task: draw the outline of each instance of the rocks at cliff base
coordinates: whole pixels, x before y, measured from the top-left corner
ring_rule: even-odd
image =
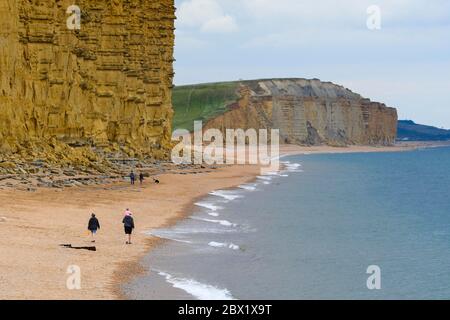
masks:
[[[81,166],[74,166],[58,164],[48,164],[45,160],[19,161],[14,169],[6,169],[12,172],[8,173],[4,169],[0,168],[0,189],[14,189],[29,192],[34,192],[41,188],[50,188],[56,191],[62,191],[63,189],[87,186],[104,185],[111,185],[111,183],[128,181],[129,171],[142,172],[146,178],[144,181],[145,185],[154,183],[153,178],[157,178],[162,174],[169,171],[175,174],[193,174],[210,172],[212,168],[218,168],[218,166],[180,165],[176,165],[168,161],[155,160],[150,158],[141,160],[136,158],[130,159],[126,159],[124,154],[115,159],[112,154],[108,154],[106,165],[98,164],[91,167]],[[101,167],[100,172],[95,167]]]
[[[0,38],[2,42],[0,49],[0,173],[0,188],[12,188],[33,193],[38,188],[52,188],[56,190],[120,181],[128,174],[130,169],[138,166],[150,172],[155,169],[147,164],[167,158],[171,145],[171,93],[173,73],[174,15],[174,0],[96,1],[81,0],[76,2],[82,11],[82,28],[78,31],[68,30],[66,24],[66,9],[72,2],[44,0],[36,2],[21,0],[0,0]]]

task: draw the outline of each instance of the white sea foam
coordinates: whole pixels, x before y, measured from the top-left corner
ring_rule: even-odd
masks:
[[[239,250],[240,248],[239,246],[232,243],[223,243],[211,241],[208,245],[212,247],[221,248],[228,248],[234,250]]]
[[[215,205],[215,204],[208,202],[198,202],[194,204],[196,205],[205,208],[206,208],[210,210],[215,211],[222,209],[223,209],[223,207]]]
[[[170,231],[160,230],[154,230],[152,231],[146,232],[144,233],[150,235],[163,239],[178,242],[182,243],[186,243],[191,244],[192,242],[187,240],[179,239],[175,237],[174,236],[174,232]]]
[[[232,201],[239,198],[241,198],[244,196],[235,194],[231,191],[223,190],[217,190],[209,193],[211,195],[221,197],[227,200]]]
[[[188,234],[220,234],[232,232],[236,232],[236,229],[232,228],[211,228],[200,227],[196,228],[188,227],[180,227],[178,228],[172,229],[172,231],[171,231],[175,236],[180,235],[182,236]]]
[[[220,248],[227,247],[227,244],[225,243],[216,242],[212,241],[211,243],[210,241],[208,245],[213,247]]]
[[[215,217],[218,217],[220,215],[218,213],[214,212],[208,212],[208,215]]]
[[[288,161],[284,162],[283,163],[286,171],[291,172],[303,172],[303,170],[299,169],[303,166],[299,163],[292,163]]]
[[[201,283],[193,279],[180,278],[176,277],[164,272],[158,271],[158,274],[164,277],[168,283],[172,284],[173,287],[180,289],[190,294],[196,298],[200,300],[235,300],[228,289],[224,289],[216,287],[212,285],[206,284]]]
[[[266,172],[262,175],[265,176],[278,176],[280,173],[277,171],[272,171],[270,172]]]
[[[191,235],[200,234],[220,234],[233,233],[237,232],[237,228],[232,228],[197,226],[178,226],[168,229],[153,230],[146,233],[160,238],[186,243],[195,243],[190,241],[191,239]]]
[[[234,223],[232,223],[226,220],[222,220],[208,219],[196,217],[191,217],[192,219],[207,222],[216,223],[222,225],[222,226],[235,227],[238,225]]]
[[[244,185],[239,185],[239,188],[250,191],[255,191],[256,189],[257,184],[242,184]]]
[[[258,179],[267,181],[271,181],[272,179],[272,177],[268,176],[257,176]]]
[[[271,183],[267,181],[264,181],[263,184],[268,185]]]

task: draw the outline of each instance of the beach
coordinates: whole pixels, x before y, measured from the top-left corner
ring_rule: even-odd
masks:
[[[0,299],[125,299],[120,290],[120,285],[145,271],[139,262],[160,240],[144,233],[149,230],[169,226],[190,214],[193,203],[199,198],[214,190],[230,188],[253,180],[260,172],[259,167],[255,165],[234,165],[188,174],[179,174],[167,173],[158,177],[161,182],[158,186],[147,180],[142,188],[139,184],[131,186],[126,181],[100,186],[83,186],[56,190],[48,188],[40,188],[34,192],[29,192],[11,189],[0,190],[0,198],[3,207],[0,216]],[[389,152],[410,150],[418,146],[410,143],[392,147],[375,147],[355,146],[346,148],[282,146],[280,155],[323,153],[365,152]],[[93,211],[100,221],[101,227],[95,244],[97,251],[78,250],[62,247],[62,243],[74,246],[92,246],[87,229],[87,222]],[[132,245],[126,245],[122,222],[123,212],[127,207],[133,212],[136,224]],[[67,269],[71,265],[79,266],[81,271],[81,290],[69,290],[65,284],[69,276]]]

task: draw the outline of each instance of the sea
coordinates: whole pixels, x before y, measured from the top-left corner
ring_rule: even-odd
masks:
[[[450,147],[441,147],[402,152],[358,153],[297,155],[282,158],[283,170],[256,177],[255,181],[231,189],[214,191],[196,203],[192,215],[170,228],[146,231],[147,235],[167,239],[141,261],[149,271],[123,286],[124,293],[131,299],[289,299],[450,299]]]

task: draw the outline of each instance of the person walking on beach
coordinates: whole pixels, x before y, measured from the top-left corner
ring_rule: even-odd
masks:
[[[124,229],[125,233],[128,238],[128,239],[126,242],[126,244],[132,244],[131,241],[131,236],[132,232],[135,227],[134,222],[131,211],[128,209],[126,209],[125,214],[125,215],[122,222],[124,225]]]
[[[140,183],[142,186],[144,179],[144,174],[141,172],[140,171],[139,178]]]
[[[92,212],[91,217],[88,223],[88,229],[91,233],[92,242],[95,242],[95,235],[98,229],[100,229],[100,224],[94,213],[93,214]]]
[[[131,171],[130,175],[130,179],[131,185],[134,185],[135,183],[135,175],[133,171]]]

